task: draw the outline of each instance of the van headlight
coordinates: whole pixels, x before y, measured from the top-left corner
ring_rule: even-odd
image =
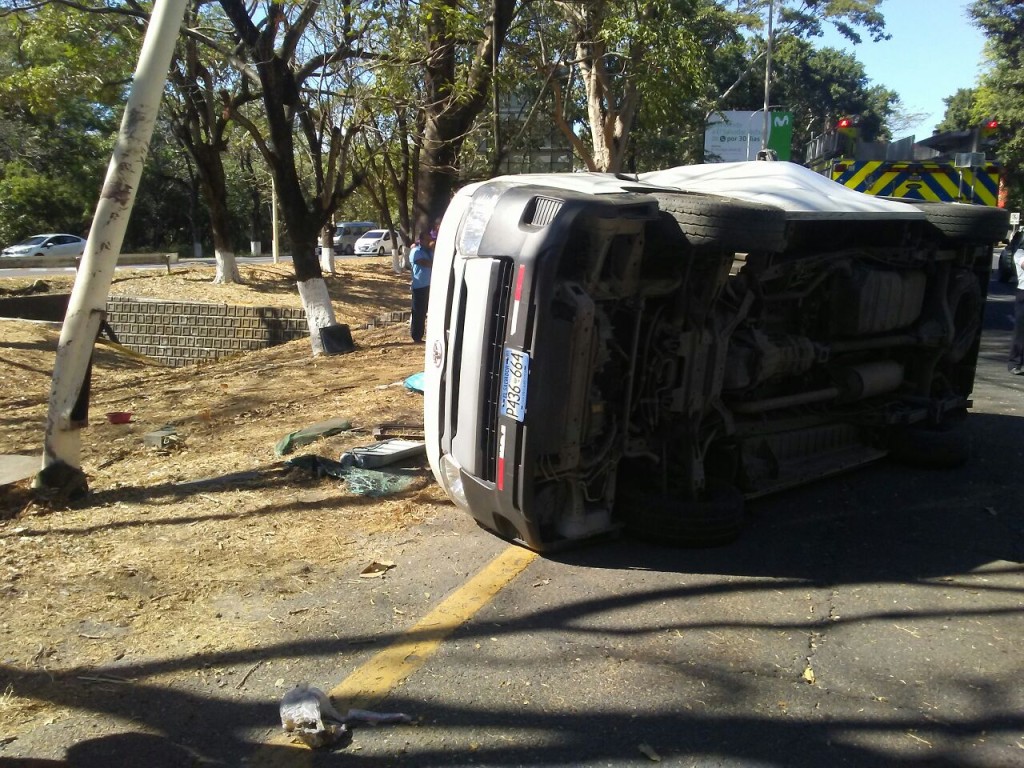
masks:
[[[440,458],[439,465],[444,481],[445,488],[451,500],[466,511],[469,506],[466,496],[459,466],[449,455],[443,454]]]
[[[502,182],[497,182],[486,184],[474,192],[473,196],[462,222],[457,248],[459,254],[465,257],[473,257],[477,256],[484,231],[501,196],[510,185]]]

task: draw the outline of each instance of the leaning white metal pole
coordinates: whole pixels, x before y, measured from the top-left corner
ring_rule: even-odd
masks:
[[[764,108],[761,150],[767,149],[770,135],[770,88],[772,68],[774,0],[769,0],[768,13],[767,41],[764,92]]]
[[[72,413],[85,384],[95,340],[105,312],[106,301],[149,146],[174,47],[184,16],[187,0],[156,0],[141,51],[117,141],[100,196],[61,332],[54,367],[44,441],[43,469],[60,462],[76,469],[80,467],[80,430],[88,421]],[[46,484],[41,472],[36,481],[37,486]]]

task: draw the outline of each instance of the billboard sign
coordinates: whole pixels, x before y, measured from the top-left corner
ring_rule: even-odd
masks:
[[[750,111],[727,111],[713,116],[706,130],[704,147],[706,162],[737,162],[756,159],[757,153],[761,148],[764,119],[764,110]],[[770,111],[768,148],[775,150],[779,160],[790,160],[792,155],[793,116],[791,112],[781,111]]]

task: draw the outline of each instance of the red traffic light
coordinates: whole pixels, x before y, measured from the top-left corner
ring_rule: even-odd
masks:
[[[848,128],[852,126],[852,119],[843,117],[839,120],[837,124],[837,128],[841,129]]]
[[[984,128],[991,130],[997,129],[999,126],[998,120],[994,119],[989,119],[984,124]]]

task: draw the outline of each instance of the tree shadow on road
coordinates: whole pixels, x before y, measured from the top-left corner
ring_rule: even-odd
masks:
[[[1024,563],[1024,479],[1006,470],[1024,465],[1024,417],[975,413],[967,421],[976,457],[962,468],[938,471],[906,467],[888,460],[771,497],[748,502],[748,523],[740,540],[728,546],[704,550],[663,547],[625,539],[559,554],[557,560],[586,567],[618,568],[641,567],[658,570],[801,579],[818,585],[901,581],[965,573],[994,562]]]

